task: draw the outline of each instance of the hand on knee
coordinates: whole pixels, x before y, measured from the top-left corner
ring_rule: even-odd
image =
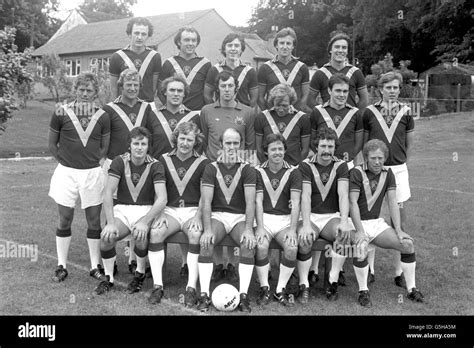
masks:
[[[413,240],[407,239],[403,239],[401,244],[403,250],[400,252],[408,254],[414,253],[414,245]]]
[[[291,246],[293,247],[288,247],[284,248],[284,257],[289,260],[293,260],[297,258],[296,257],[298,249],[299,248],[295,247]]]

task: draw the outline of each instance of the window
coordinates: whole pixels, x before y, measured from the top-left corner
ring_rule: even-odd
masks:
[[[80,59],[78,59],[72,60],[68,59],[66,60],[65,61],[66,71],[66,75],[72,77],[79,75],[81,70],[81,64]]]
[[[90,68],[91,72],[96,73],[100,71],[100,70],[107,71],[108,71],[109,59],[111,58],[101,58],[94,57],[90,58]]]

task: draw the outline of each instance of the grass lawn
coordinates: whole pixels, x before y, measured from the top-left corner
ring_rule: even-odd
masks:
[[[261,309],[254,303],[258,288],[255,271],[249,292],[253,306],[252,315],[278,316],[291,315],[474,315],[472,271],[474,260],[471,250],[472,241],[474,197],[472,174],[474,170],[473,142],[474,124],[473,112],[417,121],[414,157],[409,164],[412,198],[409,204],[408,232],[415,238],[417,257],[417,287],[425,294],[426,304],[416,304],[404,298],[404,291],[393,284],[393,252],[378,249],[376,255],[376,282],[370,286],[373,305],[370,309],[362,308],[357,302],[357,284],[350,260],[345,265],[348,286],[340,288],[339,301],[330,303],[316,290],[307,306],[296,305],[293,309],[282,309],[275,302]],[[0,282],[0,314],[8,315],[203,315],[195,311],[185,309],[180,303],[187,280],[179,278],[180,254],[178,245],[170,245],[165,276],[165,301],[160,305],[151,308],[145,299],[152,285],[150,278],[146,280],[143,293],[129,295],[121,290],[132,278],[127,269],[123,242],[117,246],[119,272],[117,276],[118,290],[98,299],[91,294],[98,281],[88,276],[89,258],[85,235],[86,229],[84,213],[77,208],[72,229],[73,233],[68,265],[69,277],[64,283],[56,284],[50,280],[56,265],[55,230],[58,218],[55,204],[47,195],[50,177],[56,165],[53,160],[0,161],[0,174],[2,181],[0,192],[0,245],[9,241],[38,245],[39,257],[35,263],[25,258],[4,258],[1,263]],[[53,105],[31,101],[29,109],[16,115],[0,140],[0,157],[12,157],[16,151],[23,156],[47,156],[47,129]],[[275,288],[277,273],[274,269],[271,287]],[[223,315],[211,309],[211,315]],[[240,315],[236,312],[224,315]]]

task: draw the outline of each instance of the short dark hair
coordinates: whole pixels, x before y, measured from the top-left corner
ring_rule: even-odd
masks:
[[[232,73],[228,71],[224,70],[218,74],[218,75],[216,79],[215,86],[215,92],[218,98],[220,96],[219,89],[219,85],[220,81],[226,81],[230,79],[228,78],[233,78],[235,85],[235,93],[237,93],[239,87],[238,82],[238,81]]]
[[[243,53],[246,47],[244,38],[239,34],[235,33],[229,33],[224,39],[221,46],[221,52],[224,57],[226,57],[225,48],[226,44],[235,40],[236,39],[238,39],[239,40],[241,44],[242,52]]]
[[[129,20],[126,29],[127,36],[132,34],[133,25],[137,24],[138,25],[143,25],[148,27],[148,35],[150,38],[153,34],[153,30],[154,30],[153,26],[150,21],[146,18],[142,17],[134,17]]]
[[[267,153],[268,151],[268,146],[273,143],[276,142],[280,141],[283,143],[285,151],[287,150],[287,143],[285,138],[280,133],[274,134],[276,133],[271,133],[266,136],[263,147],[264,153]]]
[[[167,87],[169,83],[174,82],[179,82],[183,83],[184,87],[184,93],[185,97],[188,95],[189,91],[189,86],[185,78],[180,75],[174,74],[174,75],[167,78],[161,82],[160,89],[161,93],[164,95],[166,92]]]
[[[194,149],[199,148],[199,147],[203,142],[205,138],[204,134],[203,134],[195,123],[191,121],[187,121],[189,122],[183,122],[177,125],[172,134],[171,141],[172,139],[172,146],[176,148],[177,140],[177,139],[180,133],[185,134],[192,132],[195,134],[195,140]]]
[[[336,131],[331,128],[327,127],[323,127],[319,128],[313,141],[314,148],[318,149],[317,148],[320,140],[334,140],[335,142],[335,146],[336,150],[339,145],[339,140]]]
[[[295,32],[294,29],[290,28],[291,27],[287,27],[282,29],[276,34],[276,35],[273,41],[273,44],[276,48],[278,41],[278,39],[287,36],[291,36],[293,39],[293,46],[296,47],[297,43],[297,37]]]
[[[350,45],[351,41],[350,37],[347,34],[343,33],[337,33],[331,38],[328,44],[327,49],[328,54],[330,54],[330,51],[332,50],[332,46],[336,40],[344,40],[346,41],[348,46],[348,50],[350,49]]]
[[[365,160],[369,157],[368,156],[369,152],[378,150],[380,149],[384,154],[384,159],[386,160],[387,159],[389,154],[389,150],[387,146],[382,140],[377,139],[374,139],[370,140],[364,145],[363,150],[363,156]]]
[[[350,85],[350,81],[348,77],[347,76],[340,73],[335,73],[337,74],[333,74],[328,81],[328,86],[329,90],[333,90],[332,89],[335,84],[340,84],[344,83],[345,84]]]
[[[182,34],[185,30],[186,31],[198,34],[197,35],[197,47],[200,43],[200,39],[201,40],[199,32],[193,27],[191,26],[185,26],[181,28],[180,28],[174,38],[174,42],[178,49],[180,49],[180,43]]]
[[[129,134],[128,139],[128,143],[129,149],[133,138],[136,138],[141,139],[145,137],[148,139],[148,148],[147,153],[150,153],[152,145],[152,139],[150,131],[147,128],[139,126],[132,129]]]

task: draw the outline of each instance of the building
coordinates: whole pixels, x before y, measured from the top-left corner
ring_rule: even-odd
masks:
[[[55,53],[64,61],[67,69],[67,75],[73,77],[86,70],[95,71],[105,66],[114,52],[129,45],[129,38],[125,32],[129,18],[97,21],[88,14],[74,10],[69,16],[55,35],[45,44],[34,51],[33,56],[38,58],[46,54]],[[154,33],[147,43],[159,51],[163,59],[177,54],[178,50],[173,41],[175,35],[179,28],[186,25],[190,25],[196,28],[201,36],[201,42],[197,49],[197,54],[209,58],[213,64],[223,60],[220,49],[223,38],[229,33],[236,31],[213,9],[170,14],[147,17],[154,26]],[[246,34],[246,49],[241,59],[256,68],[264,62],[272,58],[276,52],[274,48],[255,34]]]

